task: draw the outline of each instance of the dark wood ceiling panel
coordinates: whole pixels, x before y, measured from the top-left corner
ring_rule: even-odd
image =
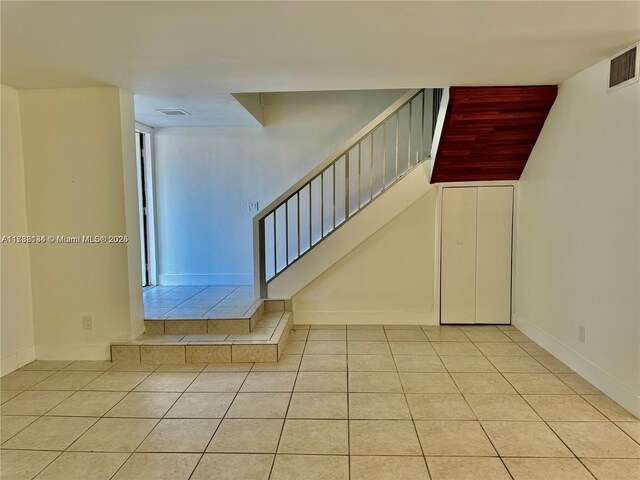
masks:
[[[523,87],[451,87],[449,93],[449,101],[431,179],[431,183],[469,181],[510,180],[519,179],[555,99],[557,95],[557,86],[527,86]]]

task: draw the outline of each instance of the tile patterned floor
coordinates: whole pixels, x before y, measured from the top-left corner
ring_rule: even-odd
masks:
[[[1,467],[2,479],[181,479],[364,480],[372,479],[495,480],[573,480],[577,479],[636,480],[640,477],[640,422],[513,327],[305,327],[296,326],[281,362],[273,364],[112,364],[108,362],[35,362],[2,378]]]
[[[143,288],[143,296],[145,319],[198,318],[218,318],[243,316],[251,307],[254,303],[254,295],[253,286],[152,286]]]

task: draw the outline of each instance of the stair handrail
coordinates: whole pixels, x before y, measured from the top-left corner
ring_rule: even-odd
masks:
[[[267,284],[265,258],[265,218],[273,214],[275,223],[276,211],[284,205],[288,208],[288,202],[297,195],[299,200],[301,191],[321,174],[344,157],[348,158],[349,152],[357,146],[378,128],[412,102],[417,97],[422,94],[422,117],[420,157],[414,166],[421,162],[430,155],[424,153],[422,144],[425,135],[424,130],[425,103],[426,89],[411,89],[406,92],[338,148],[299,180],[261,210],[253,217],[254,287],[257,297],[266,298]],[[289,263],[289,235],[287,229],[286,240],[286,266],[278,272],[276,259],[275,273],[271,280],[281,273],[319,243],[342,224],[335,225],[335,213],[333,230],[324,235],[324,223],[322,223],[322,236],[317,242],[313,244],[310,232],[309,249],[301,253],[298,239],[298,256]],[[391,183],[395,183],[400,178],[396,170],[396,177]],[[349,196],[349,186],[345,185],[346,195]],[[343,224],[350,218],[347,212]],[[386,189],[384,181],[383,177],[382,192]],[[276,254],[274,241],[274,260]],[[288,230],[288,212],[286,226]],[[358,207],[358,211],[365,206]],[[335,197],[333,208],[335,210]],[[298,224],[298,237],[300,229]],[[346,205],[349,200],[344,200]]]

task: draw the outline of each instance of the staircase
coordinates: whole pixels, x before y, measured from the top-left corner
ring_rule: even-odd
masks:
[[[433,135],[440,105],[441,89],[420,89],[407,92],[324,161],[254,217],[254,280],[255,296],[261,298],[290,297],[310,280],[294,272],[288,275],[292,268],[396,184],[421,167],[430,154]],[[316,276],[337,261],[346,252],[336,255],[317,255],[303,270],[312,269]]]
[[[254,297],[258,299],[242,317],[196,318],[145,318],[145,335],[131,342],[119,342],[111,345],[111,358],[115,362],[174,363],[213,363],[278,362],[293,325],[293,314],[290,299],[294,293],[391,219],[430,188],[428,160],[440,104],[441,89],[420,89],[407,92],[323,162],[254,217]],[[348,232],[349,226],[358,231],[358,235],[347,240],[340,238],[341,232]],[[406,188],[393,188],[402,181]],[[337,240],[338,248],[328,239]],[[318,255],[309,255],[315,249]]]

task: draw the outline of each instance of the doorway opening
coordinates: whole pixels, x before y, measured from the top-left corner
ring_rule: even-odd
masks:
[[[138,189],[139,217],[141,252],[141,284],[145,287],[157,284],[156,269],[155,224],[155,219],[153,177],[152,136],[152,130],[148,127],[136,125],[135,137],[136,141],[136,154]]]

